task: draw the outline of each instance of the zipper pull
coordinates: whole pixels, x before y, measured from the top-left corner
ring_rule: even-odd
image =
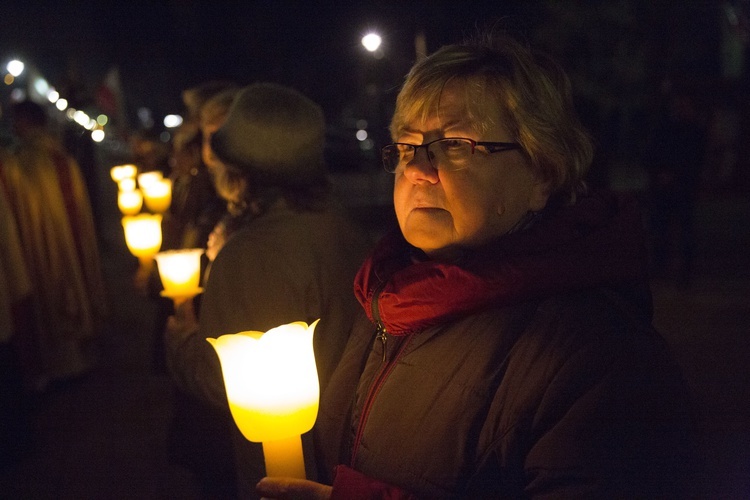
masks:
[[[386,332],[382,324],[378,322],[376,333],[376,339],[380,340],[382,344],[382,362],[385,363],[386,361],[386,349],[387,337]]]

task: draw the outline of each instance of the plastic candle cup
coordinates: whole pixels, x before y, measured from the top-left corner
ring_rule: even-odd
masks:
[[[165,212],[169,209],[171,202],[171,196],[172,180],[163,178],[149,182],[144,186],[142,188],[146,207],[151,211],[155,213],[161,213]]]
[[[164,289],[161,293],[162,296],[174,299],[176,303],[193,297],[202,292],[200,286],[201,255],[205,253],[203,249],[182,249],[178,250],[170,250],[157,253],[155,257],[159,273]]]
[[[162,215],[158,214],[140,214],[132,216],[124,216],[122,220],[125,236],[126,244],[131,253],[138,258],[142,263],[151,261],[160,248],[162,243],[162,236],[161,227]]]
[[[123,179],[135,179],[137,172],[137,166],[130,164],[126,165],[121,165],[112,167],[110,171],[111,177],[113,181],[119,184]]]
[[[215,349],[220,359],[228,401],[234,421],[246,439],[263,444],[267,476],[306,478],[301,439],[302,434],[312,429],[317,417],[319,401],[319,385],[312,343],[313,333],[318,320],[309,325],[303,322],[296,322],[274,328],[266,332],[249,331],[207,339]]]
[[[140,212],[143,204],[143,198],[142,194],[139,190],[125,191],[120,190],[118,194],[118,207],[123,215],[135,215]]]
[[[133,178],[124,178],[118,182],[118,187],[119,191],[132,191],[136,190],[136,180]]]

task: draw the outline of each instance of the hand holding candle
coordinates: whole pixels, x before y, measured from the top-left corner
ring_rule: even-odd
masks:
[[[266,333],[251,331],[207,339],[217,352],[220,359],[228,401],[234,421],[244,436],[250,441],[263,443],[267,476],[306,478],[302,452],[301,435],[312,428],[317,417],[319,396],[319,386],[312,342],[316,321],[309,326],[303,322],[297,322],[273,328]]]

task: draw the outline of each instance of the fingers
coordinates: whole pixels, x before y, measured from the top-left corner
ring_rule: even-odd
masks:
[[[304,479],[276,477],[267,477],[262,479],[256,486],[256,492],[264,498],[283,500],[328,500],[331,495],[332,487]]]

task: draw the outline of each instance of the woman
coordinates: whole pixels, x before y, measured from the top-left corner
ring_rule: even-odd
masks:
[[[398,97],[391,128],[394,143],[383,148],[384,167],[395,174],[394,205],[401,233],[384,237],[355,278],[355,291],[366,317],[356,325],[343,356],[323,397],[316,427],[319,462],[325,484],[270,478],[260,481],[257,491],[267,497],[304,496],[320,498],[477,497],[683,497],[691,463],[688,405],[680,374],[650,323],[651,310],[639,216],[633,205],[610,195],[587,193],[583,180],[592,158],[592,146],[574,114],[567,77],[553,64],[510,39],[445,47],[414,65]]]
[[[365,233],[340,210],[330,189],[324,157],[325,121],[321,107],[295,89],[271,83],[257,83],[243,88],[236,96],[222,125],[211,136],[211,150],[215,156],[213,174],[217,192],[226,202],[232,218],[227,221],[229,238],[215,257],[202,297],[199,321],[190,317],[190,308],[180,308],[168,327],[166,338],[169,370],[179,386],[229,415],[229,410],[219,360],[206,338],[250,330],[263,331],[295,321],[311,322],[322,319],[316,328],[314,345],[321,386],[325,385],[345,346],[357,306],[351,291],[351,282],[370,245]],[[251,497],[255,485],[264,473],[261,445],[248,441],[233,427],[239,497]]]

